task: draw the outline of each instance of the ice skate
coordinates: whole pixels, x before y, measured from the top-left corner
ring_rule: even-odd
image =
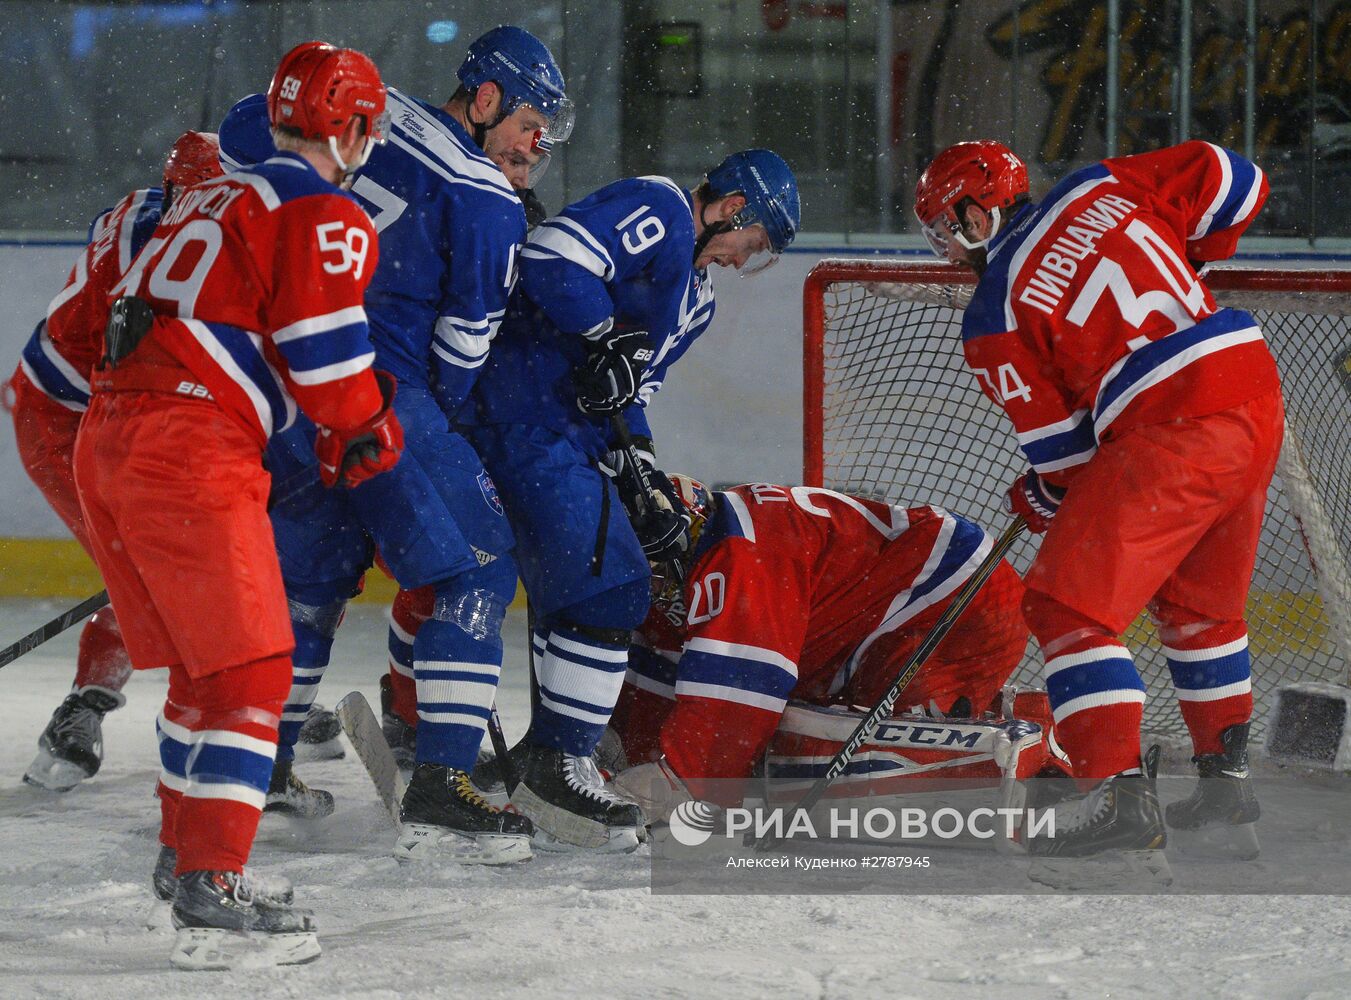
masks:
[[[505,808],[510,802],[510,794],[507,788],[506,777],[498,757],[486,749],[481,749],[471,776],[474,785],[494,806]],[[509,749],[508,753],[513,774],[518,781],[527,755],[526,745],[522,742]]]
[[[254,898],[259,904],[288,906],[292,903],[294,893],[292,883],[284,877],[258,875],[245,868],[245,875]],[[161,845],[152,876],[152,883],[155,894],[161,901],[173,902],[180,883],[175,873],[177,858],[176,849]]]
[[[1261,852],[1254,824],[1261,812],[1249,774],[1247,744],[1249,724],[1230,726],[1220,736],[1223,752],[1192,757],[1198,773],[1197,785],[1189,797],[1169,804],[1164,811],[1167,824],[1175,833],[1174,842],[1184,854],[1252,860]]]
[[[279,903],[267,903],[254,896],[247,877],[233,872],[195,871],[180,875],[171,915],[177,934],[170,961],[177,968],[188,970],[209,970],[301,964],[316,960],[321,952],[312,913]]]
[[[400,770],[406,773],[411,772],[416,764],[416,728],[408,724],[392,709],[392,687],[388,674],[384,674],[379,679],[381,707],[381,729]]]
[[[426,762],[417,765],[403,798],[400,810],[400,832],[394,851],[395,859],[401,861],[444,860],[462,864],[498,865],[528,860],[532,857],[530,839],[535,829],[527,818],[493,807],[475,788],[466,772]]]
[[[315,703],[310,708],[295,747],[296,759],[302,762],[341,759],[345,758],[345,750],[338,737],[342,731],[341,723],[336,714]]]
[[[293,761],[278,758],[274,766],[263,812],[274,813],[302,819],[317,819],[329,816],[333,813],[335,807],[333,795],[326,790],[310,788],[293,773]]]
[[[542,849],[566,851],[580,848],[607,852],[630,852],[638,846],[645,823],[641,808],[607,789],[592,758],[572,755],[556,749],[527,744],[519,770],[520,782],[511,797],[513,805],[536,824],[535,844]]]
[[[125,704],[125,697],[119,693],[100,687],[88,686],[68,695],[54,713],[40,737],[38,754],[22,779],[28,784],[60,792],[67,791],[96,774],[100,768],[103,754],[101,722],[108,712]]]
[[[1028,853],[1033,857],[1028,873],[1031,880],[1059,889],[1154,889],[1172,884],[1172,872],[1163,852],[1167,839],[1156,790],[1157,748],[1150,749],[1141,772],[1120,774],[1107,778],[1084,795],[1067,798],[1054,807],[1054,828],[1027,840]]]

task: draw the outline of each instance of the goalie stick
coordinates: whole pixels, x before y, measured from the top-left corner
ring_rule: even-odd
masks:
[[[26,635],[0,652],[0,668],[31,651],[90,615],[108,605],[109,601],[108,592],[104,590],[92,596]]]
[[[1025,520],[1019,515],[1005,530],[984,560],[960,589],[879,701],[872,707],[832,759],[825,774],[817,780],[792,810],[793,815],[808,812],[816,805],[832,782],[847,769],[859,749],[873,737],[879,727],[891,714],[901,694],[949,632],[997,567],[1005,554],[1025,528]],[[783,838],[767,832],[756,844],[756,850],[763,851],[771,849]]]
[[[405,787],[398,766],[381,729],[380,723],[366,698],[359,692],[351,692],[338,703],[336,712],[353,748],[372,780],[379,796],[397,829],[400,825],[400,807]]]

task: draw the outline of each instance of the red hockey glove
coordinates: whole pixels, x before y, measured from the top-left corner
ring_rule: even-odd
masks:
[[[1030,470],[1015,481],[1007,492],[1003,506],[1006,512],[1022,515],[1030,531],[1039,534],[1047,531],[1067,491],[1040,478],[1034,470]]]
[[[348,488],[354,487],[393,467],[398,460],[404,445],[403,430],[392,407],[396,384],[394,377],[387,372],[376,370],[375,374],[384,402],[380,410],[363,424],[344,430],[319,427],[315,448],[319,463],[321,481],[327,488],[340,484]]]

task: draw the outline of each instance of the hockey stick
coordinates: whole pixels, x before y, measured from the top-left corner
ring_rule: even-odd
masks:
[[[630,478],[630,488],[637,497],[641,509],[640,516],[646,516],[654,512],[656,504],[653,498],[654,490],[645,467],[640,461],[637,448],[633,440],[626,421],[621,413],[613,413],[610,418],[612,430],[626,458],[624,473]],[[667,563],[678,584],[683,588],[685,580],[685,567],[680,559],[674,559]]]
[[[647,515],[653,511],[652,486],[646,471],[639,458],[638,451],[623,415],[615,412],[610,418],[612,431],[615,436],[626,459],[624,474],[630,479],[630,487],[638,500],[642,515]]]
[[[488,721],[488,732],[496,757],[499,762],[499,773],[502,777],[508,797],[514,791],[519,781],[519,777],[509,757],[509,750],[495,704],[490,710],[490,715]]]
[[[1026,525],[1022,517],[1018,515],[1005,530],[984,560],[960,589],[887,690],[854,730],[844,745],[833,757],[825,774],[817,780],[792,810],[793,815],[810,811],[822,797],[831,783],[845,771],[863,744],[872,738],[878,728],[891,714],[899,697],[974,599]],[[783,838],[767,832],[756,844],[757,851],[772,849]]]
[[[0,652],[0,667],[4,666],[39,646],[88,616],[108,605],[109,599],[107,591],[103,590],[63,613],[20,639]]]

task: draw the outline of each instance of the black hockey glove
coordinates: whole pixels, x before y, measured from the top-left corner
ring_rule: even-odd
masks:
[[[688,515],[666,507],[654,505],[649,511],[632,519],[634,530],[649,562],[664,563],[675,561],[684,556],[690,548],[690,519]]]
[[[578,407],[585,413],[596,416],[607,416],[621,411],[637,397],[642,372],[654,355],[646,331],[617,332],[612,330],[592,341],[590,356],[574,371]]]
[[[652,439],[637,436],[634,441],[639,467],[633,468],[624,449],[615,449],[606,454],[602,469],[613,478],[631,523],[647,557],[652,562],[669,562],[689,552],[691,519],[674,485],[666,474],[654,466]]]

